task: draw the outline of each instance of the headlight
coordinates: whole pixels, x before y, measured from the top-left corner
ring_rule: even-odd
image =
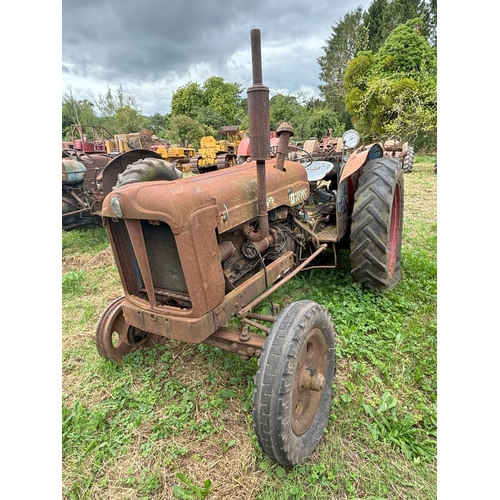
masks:
[[[114,195],[111,199],[111,207],[113,211],[118,217],[122,217],[122,212],[119,200],[119,198],[115,196]]]

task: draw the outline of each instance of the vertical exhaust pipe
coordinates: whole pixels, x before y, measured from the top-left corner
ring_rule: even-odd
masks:
[[[269,99],[269,88],[262,84],[261,38],[259,29],[251,29],[251,43],[252,65],[253,85],[247,90],[248,102],[249,130],[251,160],[256,160],[257,178],[257,210],[259,226],[256,233],[250,225],[245,230],[245,235],[251,242],[257,242],[264,239],[269,233],[269,225],[266,201],[266,184],[265,161],[270,158],[270,144],[269,140],[270,122]]]

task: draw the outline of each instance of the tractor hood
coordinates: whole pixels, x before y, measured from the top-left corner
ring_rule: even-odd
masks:
[[[191,217],[198,211],[213,207],[213,225],[220,234],[247,223],[257,217],[257,187],[256,162],[251,162],[244,165],[210,173],[190,176],[173,181],[156,181],[132,183],[113,190],[104,200],[101,216],[112,218],[137,219],[166,222],[170,227],[173,233],[178,234],[189,230]],[[294,206],[306,200],[309,195],[309,186],[306,169],[298,162],[285,161],[284,170],[274,168],[276,160],[266,160],[266,203],[268,212],[280,206]]]

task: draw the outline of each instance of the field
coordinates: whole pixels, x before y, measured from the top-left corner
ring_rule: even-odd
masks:
[[[265,499],[413,499],[426,500],[437,498],[437,216],[436,199],[437,177],[433,172],[434,157],[416,157],[412,173],[405,174],[405,202],[401,284],[384,295],[363,288],[352,281],[346,254],[341,256],[339,270],[314,269],[299,274],[270,297],[280,308],[293,301],[308,298],[323,304],[330,311],[337,331],[337,368],[334,399],[328,427],[316,452],[307,463],[288,470],[275,464],[260,450],[252,428],[252,398],[257,360],[246,361],[212,347],[168,341],[130,353],[119,368],[99,356],[94,343],[95,328],[102,311],[123,292],[104,229],[100,228],[62,233],[62,495],[64,499]]]

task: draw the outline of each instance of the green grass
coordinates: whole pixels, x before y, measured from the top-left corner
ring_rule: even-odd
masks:
[[[299,274],[272,295],[272,303],[280,308],[295,300],[307,298],[321,303],[330,310],[337,332],[337,370],[332,410],[325,436],[311,460],[290,470],[274,463],[259,449],[252,425],[252,397],[257,364],[211,347],[171,341],[130,353],[119,368],[98,356],[93,335],[100,315],[111,301],[123,293],[102,227],[63,233],[62,319],[63,347],[62,358],[62,493],[64,499],[163,499],[167,498],[310,499],[429,499],[437,497],[436,446],[437,418],[437,258],[436,185],[432,157],[416,157],[413,172],[405,175],[405,214],[402,256],[403,279],[397,288],[382,295],[359,286],[350,277],[348,255],[341,253],[339,270],[310,270]],[[269,312],[269,301],[262,303],[261,312]]]

